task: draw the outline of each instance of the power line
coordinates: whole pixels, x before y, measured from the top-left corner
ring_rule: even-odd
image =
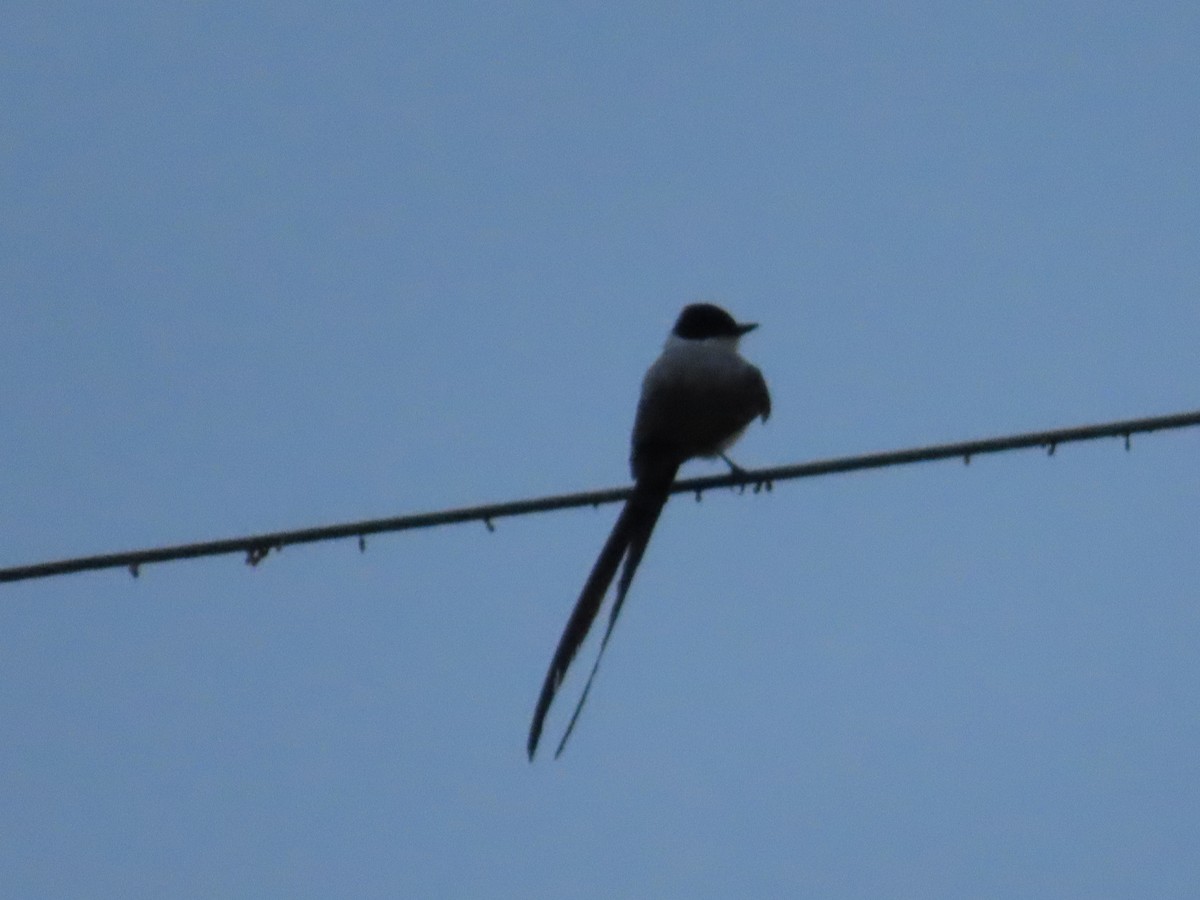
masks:
[[[245,554],[247,562],[254,566],[272,551],[291,545],[358,537],[360,549],[364,549],[367,535],[477,521],[491,529],[495,519],[624,501],[631,491],[626,487],[553,496],[410,515],[132,551],[75,558],[0,569],[0,583],[48,577],[91,570],[126,567],[136,577],[141,566],[151,563],[237,553]],[[1200,410],[1163,416],[1133,419],[877,453],[681,480],[672,487],[671,493],[695,493],[698,497],[706,490],[729,487],[771,488],[773,482],[955,458],[970,463],[971,457],[1042,446],[1052,455],[1059,445],[1111,437],[1122,437],[1128,450],[1131,435],[1200,426]]]

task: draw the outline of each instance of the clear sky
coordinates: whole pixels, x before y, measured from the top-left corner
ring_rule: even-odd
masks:
[[[0,566],[622,484],[638,383],[683,303],[710,299],[763,326],[742,344],[771,382],[776,412],[734,454],[749,467],[1200,407],[1200,6],[1194,3],[685,4],[681,3],[14,3],[0,22]],[[613,506],[413,533],[284,550],[252,570],[233,557],[49,579],[0,588],[0,883],[11,897],[1187,897],[1200,881],[1200,434],[1196,430],[1071,447],[777,485],[770,495],[718,493],[668,504],[568,753],[528,764],[523,745],[537,690],[567,614],[616,513]],[[547,725],[556,740],[582,679],[575,672]]]

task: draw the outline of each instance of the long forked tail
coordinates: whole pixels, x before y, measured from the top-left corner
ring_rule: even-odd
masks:
[[[561,753],[582,709],[628,590],[667,497],[679,464],[662,466],[638,480],[596,561],[564,630],[542,686],[531,724],[527,746],[530,761],[535,755],[547,712],[571,663],[589,632],[622,559],[626,560],[609,620],[598,655],[565,734],[556,751],[556,757]]]

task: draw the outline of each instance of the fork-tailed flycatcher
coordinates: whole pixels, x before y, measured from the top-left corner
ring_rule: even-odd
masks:
[[[737,323],[726,311],[712,304],[691,304],[683,309],[662,351],[644,377],[631,440],[631,469],[635,485],[587,580],[562,635],[543,684],[530,727],[527,749],[530,760],[534,758],[548,710],[570,665],[596,617],[621,561],[625,560],[606,629],[592,670],[556,753],[561,754],[579,716],[633,578],[680,466],[695,457],[720,457],[736,469],[724,454],[755,418],[768,419],[771,400],[761,371],[738,355],[739,339],[758,325]]]

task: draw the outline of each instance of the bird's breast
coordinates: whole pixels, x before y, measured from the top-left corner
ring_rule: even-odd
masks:
[[[681,462],[692,457],[717,455],[733,443],[751,421],[763,413],[761,375],[755,367],[728,349],[700,345],[696,347],[677,347],[666,350],[645,374],[633,433],[632,450],[635,472],[639,455],[662,454]]]

